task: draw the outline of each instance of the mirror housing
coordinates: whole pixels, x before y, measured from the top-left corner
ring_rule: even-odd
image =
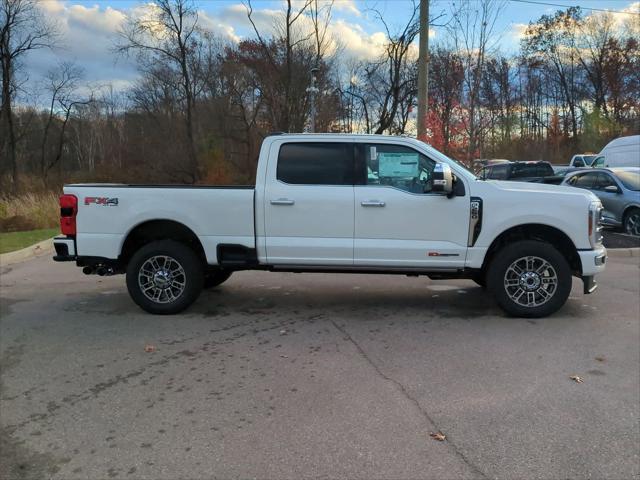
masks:
[[[603,189],[607,192],[612,193],[620,193],[619,188],[616,186],[612,185],[608,185]]]
[[[432,190],[434,193],[438,193],[450,196],[453,191],[453,174],[451,168],[448,164],[437,162],[433,172],[433,185]]]

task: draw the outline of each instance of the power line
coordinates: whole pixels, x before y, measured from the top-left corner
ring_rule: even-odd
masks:
[[[636,15],[640,15],[639,13],[628,11],[611,10],[605,9],[588,7],[584,7],[576,5],[565,5],[553,3],[537,1],[529,0],[509,0],[513,2],[524,3],[559,7],[568,8],[572,7],[579,8],[582,10],[587,10],[603,12],[614,13],[627,14]]]

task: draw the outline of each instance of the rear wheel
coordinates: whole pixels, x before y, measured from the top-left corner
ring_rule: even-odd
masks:
[[[631,235],[640,236],[640,209],[636,208],[632,208],[629,212],[625,214],[623,225],[626,233]]]
[[[522,317],[543,317],[551,314],[558,310],[566,301],[571,290],[572,282],[570,267],[561,253],[549,244],[537,241],[518,241],[505,247],[496,254],[489,268],[487,276],[488,286],[501,308],[511,315]]]
[[[230,278],[233,272],[229,270],[218,270],[213,272],[207,273],[204,280],[204,288],[207,289],[213,288],[223,283]]]
[[[181,312],[195,301],[203,288],[203,263],[199,257],[191,248],[181,243],[171,240],[163,240],[149,243],[136,252],[127,265],[126,280],[128,290],[131,297],[141,308],[150,313],[157,314],[173,314]]]

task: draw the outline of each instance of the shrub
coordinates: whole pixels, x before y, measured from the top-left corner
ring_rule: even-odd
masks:
[[[38,229],[53,228],[57,226],[59,221],[59,210],[58,195],[52,192],[45,192],[41,193],[29,193],[13,197],[4,196],[0,198],[0,231],[5,232]]]

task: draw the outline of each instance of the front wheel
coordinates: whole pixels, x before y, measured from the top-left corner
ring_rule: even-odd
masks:
[[[640,209],[636,208],[633,208],[625,215],[623,224],[624,230],[627,234],[636,236],[640,236]]]
[[[568,263],[561,253],[550,244],[537,241],[518,241],[505,247],[496,254],[489,267],[487,278],[488,286],[502,309],[510,315],[521,317],[542,317],[550,315],[564,305],[570,293],[572,284],[571,272]]]
[[[126,277],[127,288],[131,297],[141,308],[150,313],[157,314],[173,314],[181,312],[195,301],[203,288],[203,263],[199,256],[189,247],[181,243],[171,240],[161,240],[152,242],[144,246],[134,254],[127,266]]]

